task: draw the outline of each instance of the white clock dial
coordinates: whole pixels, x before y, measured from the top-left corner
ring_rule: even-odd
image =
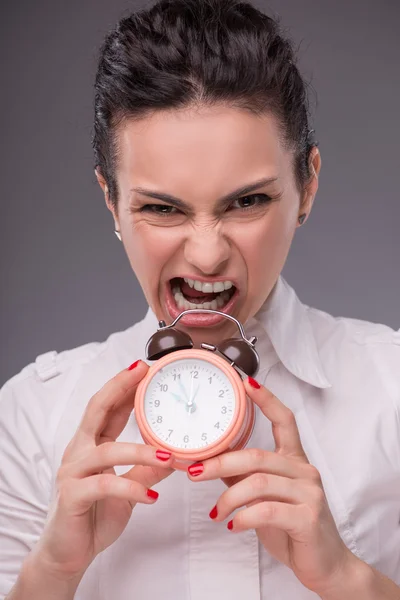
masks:
[[[235,411],[235,396],[233,388],[227,376],[217,367],[205,360],[195,358],[191,359],[177,359],[156,372],[150,382],[145,393],[144,404],[144,412],[148,424],[158,438],[175,448],[191,450],[203,448],[217,441],[228,429],[232,421]]]

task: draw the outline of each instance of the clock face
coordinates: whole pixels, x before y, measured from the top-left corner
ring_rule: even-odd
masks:
[[[228,377],[216,366],[206,360],[195,358],[191,359],[185,358],[171,362],[155,373],[146,390],[144,401],[144,413],[149,426],[157,437],[169,445],[177,448],[190,450],[203,448],[215,442],[225,434],[231,424],[235,413],[236,401],[233,387]]]

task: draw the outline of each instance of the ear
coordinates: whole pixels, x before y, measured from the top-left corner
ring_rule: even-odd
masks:
[[[310,152],[309,163],[309,169],[311,173],[311,176],[304,190],[298,216],[305,214],[307,215],[307,220],[311,212],[316,194],[318,189],[319,181],[319,176],[321,168],[321,158],[319,150],[315,145]],[[300,227],[300,224],[296,225]]]
[[[95,171],[95,175],[98,182],[104,194],[105,198],[106,205],[112,214],[114,219],[115,229],[119,231],[119,227],[118,216],[114,207],[110,199],[109,191],[108,186],[98,167],[96,167]]]

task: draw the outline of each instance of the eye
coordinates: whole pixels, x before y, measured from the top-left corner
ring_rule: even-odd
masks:
[[[141,207],[140,212],[145,212],[155,214],[153,215],[167,216],[180,213],[180,211],[176,208],[172,206],[163,204],[148,204]]]
[[[271,198],[265,194],[254,194],[239,198],[232,203],[229,208],[231,209],[248,210],[254,209],[266,204],[270,202]]]

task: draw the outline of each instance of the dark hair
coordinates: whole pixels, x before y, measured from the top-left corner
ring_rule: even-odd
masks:
[[[277,21],[261,12],[248,2],[235,0],[160,0],[155,4],[121,19],[114,30],[108,33],[101,49],[95,84],[95,112],[93,145],[95,156],[95,164],[107,183],[111,201],[116,207],[118,200],[118,188],[115,175],[118,157],[117,128],[126,119],[139,119],[158,110],[178,109],[196,105],[213,105],[217,103],[248,110],[257,115],[269,112],[277,118],[285,147],[293,149],[296,181],[300,190],[309,178],[309,153],[314,144],[310,138],[306,86],[296,65],[292,43],[282,35]]]

